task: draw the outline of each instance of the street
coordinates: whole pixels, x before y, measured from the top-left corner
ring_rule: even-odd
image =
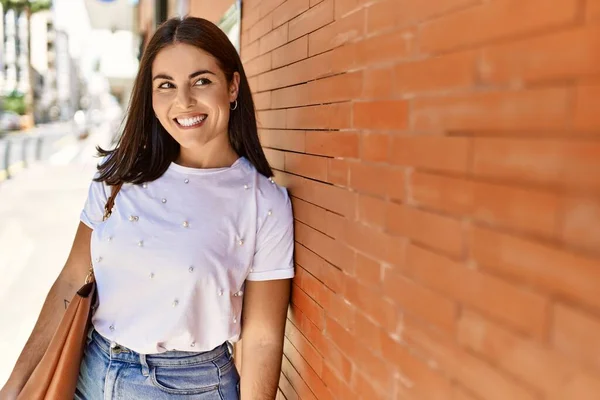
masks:
[[[66,260],[78,224],[80,211],[86,198],[88,186],[98,160],[94,157],[96,144],[108,148],[110,141],[109,124],[94,130],[87,139],[79,141],[74,135],[60,136],[47,142],[42,160],[24,167],[10,179],[0,182],[0,277],[0,351],[3,355],[0,365],[0,385],[4,384],[35,323],[48,291]]]

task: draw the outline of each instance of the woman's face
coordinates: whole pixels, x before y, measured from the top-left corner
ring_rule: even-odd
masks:
[[[154,112],[162,125],[167,131],[183,148],[191,150],[202,147],[213,140],[221,141],[228,138],[228,125],[230,110],[230,103],[237,99],[240,75],[236,72],[230,85],[215,58],[208,53],[194,46],[178,43],[162,49],[157,55],[152,65],[152,99]]]

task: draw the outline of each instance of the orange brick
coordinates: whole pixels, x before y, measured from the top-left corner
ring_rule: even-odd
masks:
[[[503,370],[517,377],[531,385],[545,395],[549,395],[560,390],[562,385],[579,372],[576,366],[541,344],[529,339],[522,338],[470,311],[464,311],[458,325],[458,339],[461,344],[471,350],[481,354],[492,363],[499,366]]]
[[[477,398],[475,397],[466,390],[459,385],[454,385],[452,389],[452,393],[451,400],[477,400]]]
[[[327,181],[327,158],[295,153],[285,153],[285,171],[317,180],[323,181]]]
[[[346,382],[339,378],[333,368],[331,368],[327,365],[324,365],[322,378],[324,382],[334,397],[340,399],[344,399],[351,398],[354,394],[348,386]]]
[[[560,304],[558,304],[553,307],[554,317],[552,320],[551,333],[551,345],[560,352],[566,355],[575,361],[587,366],[600,370],[600,338],[598,334],[600,327],[600,320],[597,316],[593,316],[582,311]]]
[[[401,130],[406,128],[408,123],[408,102],[404,101],[376,101],[372,102],[358,102],[354,103],[353,112],[353,127],[374,130]]]
[[[417,204],[423,205],[435,209],[460,215],[471,215],[477,220],[497,225],[548,236],[556,236],[557,217],[561,202],[555,194],[504,185],[500,185],[477,182],[425,173],[416,172],[412,174],[411,185],[413,197]]]
[[[306,142],[305,131],[281,130],[259,130],[260,138],[262,146],[273,148],[298,152],[306,152]]]
[[[584,86],[578,86],[576,93],[576,108],[574,120],[574,125],[576,129],[589,130],[596,130],[600,129],[600,116],[598,112],[597,103],[598,96],[600,96],[600,85],[588,85]],[[600,40],[599,40],[596,48],[600,48]],[[594,64],[598,67],[598,71],[600,71],[600,65]],[[600,58],[599,56],[598,62],[600,62]],[[598,33],[600,36],[600,29]],[[598,53],[596,50],[594,54]]]
[[[354,330],[355,326],[356,314],[355,308],[345,300],[342,296],[325,289],[324,291],[323,289],[324,297],[323,307],[327,316],[331,318],[349,330]]]
[[[248,33],[250,29],[254,27],[255,24],[259,21],[260,17],[259,8],[257,7],[250,9],[245,4],[242,19],[242,32]]]
[[[349,180],[349,166],[347,161],[339,159],[327,159],[327,181],[332,184],[347,187]]]
[[[467,387],[474,397],[489,400],[502,400],[511,399],[529,400],[540,399],[540,394],[528,386],[518,383],[510,376],[497,370],[494,366],[466,352],[455,345],[453,339],[435,335],[420,326],[410,319],[404,318],[403,338],[414,350],[428,355],[434,363],[450,377],[459,382],[462,386]]]
[[[322,372],[323,358],[303,334],[292,324],[287,323],[285,329],[286,337],[293,346],[302,356],[316,373],[320,376]]]
[[[405,189],[405,181],[406,183],[405,173],[404,169],[392,168],[388,170],[387,176],[388,180],[386,184],[388,198],[394,200],[399,200],[404,201],[406,196]]]
[[[294,390],[298,395],[300,399],[305,400],[317,400],[317,399],[311,390],[307,385],[301,376],[290,362],[287,357],[283,357],[281,370],[283,374],[289,381]]]
[[[532,233],[548,237],[556,237],[561,200],[556,194],[522,188],[490,184],[480,182],[473,184],[473,209],[472,214],[475,219],[495,225]]]
[[[398,235],[408,237],[413,241],[420,242],[456,256],[461,256],[464,251],[464,242],[462,225],[460,221],[455,219],[420,210],[404,205],[388,203],[387,208],[387,223],[386,227],[387,231],[394,235]]]
[[[600,201],[598,198],[586,197],[568,197],[564,203],[564,220],[562,230],[562,239],[571,246],[584,248],[590,251],[594,251],[598,252],[600,248]]]
[[[291,300],[294,305],[307,316],[307,318],[315,324],[319,329],[323,329],[324,324],[323,315],[324,317],[323,309],[301,289],[297,286],[293,285]]]
[[[273,11],[272,17],[273,19],[273,26],[277,27],[297,16],[305,11],[309,9],[309,0],[287,0]]]
[[[305,246],[305,247],[318,254],[326,260],[340,269],[345,270],[348,265],[353,265],[353,255],[351,250],[346,247],[340,242],[325,235],[301,223],[295,223],[295,234],[297,242]]]
[[[281,373],[279,383],[279,389],[278,396],[280,392],[284,396],[284,400],[298,400],[300,399],[297,393],[285,375],[285,374]]]
[[[367,286],[373,289],[380,288],[382,281],[382,268],[381,263],[369,257],[359,253],[358,252],[356,256],[356,260],[355,271],[356,279]]]
[[[245,63],[259,56],[260,54],[260,45],[259,41],[257,41],[247,46],[242,47],[241,52],[241,60]],[[255,88],[256,86],[251,85],[251,87]]]
[[[480,77],[483,82],[495,84],[509,83],[520,84],[524,82],[536,82],[554,79],[567,79],[581,75],[596,74],[600,71],[600,56],[596,50],[600,45],[600,28],[596,26],[587,26],[572,29],[553,32],[547,34],[501,44],[484,49],[480,72]]]
[[[272,91],[272,98],[271,102],[272,108],[287,108],[301,106],[311,104],[310,99],[309,84],[302,84],[295,86],[289,87]]]
[[[481,176],[508,179],[528,183],[532,182],[565,186],[593,188],[600,188],[600,181],[596,178],[600,173],[600,144],[588,142],[549,140],[528,140],[485,138],[475,138],[474,143],[474,151],[473,172]]]
[[[385,34],[369,37],[356,43],[356,62],[371,65],[407,59],[414,55],[416,32],[412,29],[409,30],[395,31]]]
[[[362,73],[352,72],[326,78],[311,82],[309,85],[310,89],[310,103],[315,104],[350,101],[358,97],[361,93],[362,81]]]
[[[308,131],[306,134],[306,152],[311,154],[324,155],[335,157],[340,157],[357,158],[359,150],[359,137],[358,133],[354,132],[317,131]]]
[[[585,4],[587,5],[586,12],[586,20],[596,22],[600,21],[600,4],[596,1],[589,1]]]
[[[584,257],[539,243],[481,228],[473,228],[471,238],[473,256],[480,266],[498,273],[518,279],[526,283],[542,288],[555,294],[559,294],[582,302],[595,307],[600,307],[600,293],[597,289],[597,282],[600,282],[600,271],[598,267],[598,260]]]
[[[386,204],[383,200],[366,195],[360,195],[358,201],[358,220],[364,224],[372,226],[376,228],[383,228],[385,224],[386,210]]]
[[[288,41],[288,25],[287,23],[273,30],[269,33],[259,39],[259,50],[260,54],[264,54],[287,43]]]
[[[397,366],[399,370],[404,377],[405,384],[410,386],[407,392],[411,399],[443,399],[447,398],[451,390],[450,382],[431,368],[424,362],[411,353],[409,349],[399,342],[394,340],[387,335],[383,335],[382,340],[384,353],[391,363]]]
[[[387,331],[395,331],[398,321],[398,313],[394,304],[381,297],[377,291],[369,288],[351,277],[346,276],[345,289],[344,297],[349,301],[358,309],[377,322],[377,324]]]
[[[315,253],[303,246],[298,244],[295,247],[295,258],[297,263],[299,264],[316,277],[328,288],[337,294],[343,290],[342,286],[343,282],[342,275],[342,271],[331,264]]]
[[[335,0],[335,15],[336,19],[343,17],[357,10],[366,4],[368,0]]]
[[[416,204],[425,206],[437,210],[459,215],[466,215],[471,213],[474,207],[473,194],[473,182],[462,179],[416,171],[410,175],[410,183],[412,198]]]
[[[263,92],[259,93],[253,94],[253,99],[254,105],[256,110],[267,110],[271,108],[271,93],[273,92]]]
[[[360,11],[338,20],[331,24],[323,27],[309,35],[309,57],[327,51],[363,36],[364,34],[364,27],[365,11]]]
[[[273,68],[278,68],[304,59],[308,57],[308,36],[304,36],[287,44],[277,49],[273,50],[272,55],[272,64]]]
[[[284,158],[285,153],[281,151],[272,149],[264,149],[264,152],[266,156],[267,160],[272,167],[278,169],[283,170],[285,169],[285,165]]]
[[[469,139],[465,138],[454,138],[434,136],[398,136],[393,139],[390,158],[390,162],[396,165],[413,166],[419,168],[444,171],[465,173],[468,167],[469,145]]]
[[[590,371],[585,371],[569,378],[558,391],[554,392],[548,396],[548,400],[576,399],[587,400],[596,400],[596,394],[600,392],[600,379],[597,374],[595,374]]]
[[[345,353],[338,349],[330,338],[324,337],[323,341],[324,345],[322,351],[325,361],[324,370],[328,369],[334,372],[346,382],[349,382],[353,373],[354,365],[348,358]]]
[[[281,176],[282,182],[285,182],[284,186],[289,189],[293,196],[297,197],[326,209],[347,217],[355,215],[356,199],[356,195],[345,189],[326,184],[283,173]]]
[[[260,8],[260,17],[262,18],[267,15],[269,14],[287,0],[261,0],[260,3],[259,10]]]
[[[469,87],[475,85],[477,54],[475,51],[465,51],[425,59],[417,61],[401,63],[396,66],[394,70],[394,92],[409,93],[415,93],[427,91],[434,92]]]
[[[351,107],[350,103],[340,103],[334,104],[296,108],[287,110],[287,127],[297,129],[346,129],[350,128],[351,120]]]
[[[397,0],[388,0],[375,3],[368,8],[367,29],[369,34],[382,30],[409,25],[429,19],[433,17],[442,15],[454,10],[478,3],[476,0],[441,0],[421,2],[411,1],[410,5],[402,6],[398,6]]]
[[[248,77],[251,77],[267,71],[271,70],[271,52],[262,56],[256,58],[250,61],[245,64],[245,71]]]
[[[286,110],[270,110],[268,111],[261,111],[257,112],[257,123],[260,128],[286,128]]]
[[[273,24],[272,17],[273,16],[269,15],[257,22],[249,31],[249,42],[251,43],[257,40],[262,37],[268,33],[273,29]]]
[[[557,87],[545,89],[536,89],[513,92],[488,92],[457,96],[440,97],[415,99],[412,110],[411,121],[413,129],[440,132],[489,130],[498,131],[509,130],[548,129],[553,130],[566,128],[569,118],[569,91],[565,88]]]
[[[315,229],[325,233],[327,232],[327,215],[328,211],[315,205],[292,196],[292,201],[294,216],[295,219]]]
[[[293,40],[312,32],[334,21],[334,0],[325,0],[311,9],[295,18],[289,22],[289,40]]]
[[[250,77],[252,78],[248,78],[248,82],[251,92],[256,93],[258,90],[259,81],[259,77]]]
[[[363,89],[360,98],[364,100],[368,99],[373,100],[386,100],[391,97],[394,86],[392,83],[394,80],[393,69],[388,67],[388,68],[370,69],[364,70]]]
[[[453,334],[455,327],[455,323],[458,313],[458,309],[456,303],[398,274],[390,273],[386,273],[383,286],[383,295],[390,298],[401,311],[407,312],[430,323],[447,332]]]
[[[370,378],[366,377],[360,372],[356,372],[353,377],[352,386],[354,390],[354,396],[361,396],[357,398],[379,399],[383,399],[382,389],[375,386]],[[386,393],[389,395],[389,392]]]
[[[480,3],[478,7],[473,7],[441,17],[422,25],[420,41],[422,52],[433,52],[446,51],[458,47],[477,44],[498,39],[524,34],[545,28],[549,28],[575,21],[579,3],[575,0],[556,0],[550,8],[545,0],[532,0],[525,3],[518,0],[498,0],[492,2]]]
[[[388,180],[387,176],[389,169],[388,167],[378,165],[362,163],[351,163],[350,168],[350,187],[361,193],[373,195],[382,197],[386,195],[388,189],[385,184]]]
[[[391,137],[387,134],[371,133],[364,133],[361,135],[362,143],[361,145],[362,149],[361,159],[365,161],[378,162],[386,162],[389,158],[389,150],[391,141]]]
[[[406,274],[424,286],[492,316],[513,328],[537,338],[542,337],[546,327],[548,299],[544,297],[513,285],[508,282],[483,272],[470,269],[451,260],[416,246],[410,245],[407,250]]]
[[[383,259],[389,250],[389,237],[381,231],[368,226],[353,222],[348,222],[345,230],[343,240],[350,246],[368,255],[378,259]]]

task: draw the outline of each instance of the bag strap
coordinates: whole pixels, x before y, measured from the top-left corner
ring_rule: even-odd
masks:
[[[118,183],[118,184],[111,187],[111,194],[106,203],[104,209],[103,221],[104,221],[109,218],[112,212],[112,210],[114,206],[115,199],[123,184],[122,182]]]
[[[111,187],[111,194],[107,200],[104,209],[103,221],[107,220],[110,216],[112,212],[114,205],[115,199],[123,184],[122,182],[115,185]],[[94,279],[93,265],[94,264],[90,263],[89,270],[84,282],[87,284],[93,281]]]

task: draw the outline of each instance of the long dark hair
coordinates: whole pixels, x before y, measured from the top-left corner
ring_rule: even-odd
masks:
[[[240,75],[240,79],[237,108],[229,114],[229,141],[238,155],[247,158],[261,174],[271,178],[273,174],[259,141],[257,129],[254,105],[250,88],[239,56],[235,48],[223,31],[211,22],[201,18],[186,17],[170,19],[160,25],[150,40],[142,56],[138,73],[135,80],[122,134],[114,150],[107,150],[97,147],[98,154],[106,160],[98,166],[99,173],[95,180],[105,182],[110,185],[126,182],[137,184],[155,180],[163,174],[179,154],[180,146],[163,127],[155,116],[152,105],[152,63],[161,49],[176,43],[183,43],[197,47],[211,54],[216,59],[230,84],[236,70]]]

